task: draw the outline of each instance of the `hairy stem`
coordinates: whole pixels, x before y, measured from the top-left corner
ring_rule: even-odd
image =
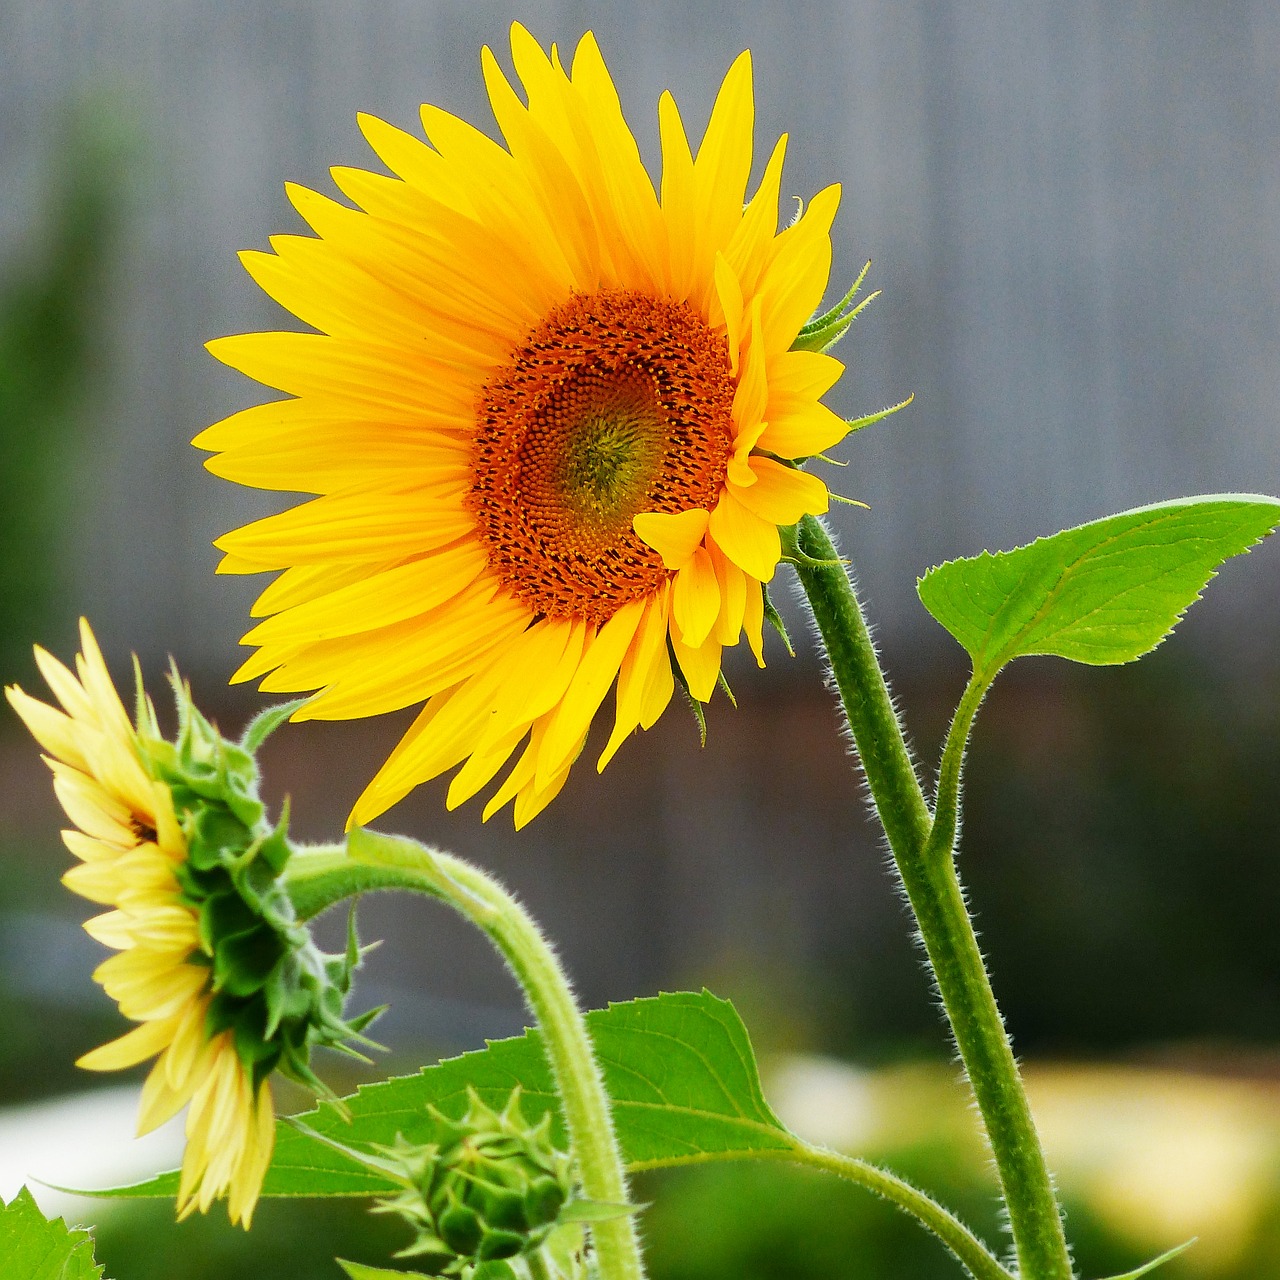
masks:
[[[346,849],[319,849],[296,852],[286,871],[290,892],[300,916],[308,917],[350,894],[371,889],[408,889],[426,893],[450,905],[489,936],[513,972],[538,1023],[556,1083],[585,1198],[612,1204],[628,1204],[626,1176],[601,1075],[582,1014],[558,958],[522,905],[482,871],[457,857],[430,849],[408,838],[384,836],[358,829],[351,832]],[[592,1223],[591,1228],[601,1280],[643,1280],[644,1270],[633,1214]]]
[[[966,1225],[924,1193],[890,1172],[858,1159],[795,1139],[796,1146],[789,1151],[759,1153],[760,1158],[780,1159],[825,1171],[865,1188],[887,1200],[917,1219],[944,1244],[976,1280],[1011,1280],[1010,1274]]]
[[[971,683],[947,741],[939,824],[933,822],[854,589],[822,522],[808,516],[799,524],[797,569],[817,622],[867,780],[921,935],[932,973],[987,1131],[1008,1212],[1020,1276],[1025,1280],[1071,1280],[1072,1269],[1057,1202],[1013,1053],[993,994],[951,856],[958,820],[959,776],[965,738],[983,691]]]

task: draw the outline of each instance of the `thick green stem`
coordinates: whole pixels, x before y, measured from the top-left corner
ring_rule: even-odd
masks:
[[[352,831],[346,850],[303,850],[292,857],[286,872],[291,896],[301,916],[308,917],[354,892],[395,888],[421,891],[446,902],[489,936],[512,970],[539,1025],[555,1079],[585,1198],[612,1204],[628,1204],[625,1170],[614,1132],[607,1095],[584,1020],[559,961],[530,916],[516,900],[478,868],[449,854],[430,850],[410,839]],[[644,1271],[633,1214],[591,1224],[601,1280],[643,1280]]]
[[[947,743],[941,823],[935,828],[853,587],[820,520],[807,516],[798,528],[798,571],[823,639],[858,752],[922,938],[930,966],[988,1134],[1008,1212],[1020,1276],[1025,1280],[1071,1280],[1072,1269],[1057,1202],[1013,1053],[989,981],[952,859],[939,853],[952,848],[956,829],[959,774],[965,737],[983,691],[970,686]]]

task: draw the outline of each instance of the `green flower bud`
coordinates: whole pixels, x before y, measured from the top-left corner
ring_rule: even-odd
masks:
[[[481,1264],[493,1264],[537,1251],[544,1245],[572,1194],[569,1156],[552,1146],[550,1112],[534,1127],[523,1121],[518,1090],[514,1090],[500,1113],[491,1109],[471,1090],[467,1114],[457,1122],[432,1109],[441,1139],[425,1147],[400,1142],[383,1152],[399,1170],[407,1189],[382,1206],[409,1219],[419,1236],[401,1256],[422,1257],[433,1275],[468,1276]],[[503,1270],[489,1268],[482,1274],[500,1276]]]

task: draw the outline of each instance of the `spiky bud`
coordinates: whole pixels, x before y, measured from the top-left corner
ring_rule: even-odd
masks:
[[[402,1254],[422,1259],[433,1276],[470,1276],[480,1264],[495,1263],[539,1250],[547,1240],[572,1193],[569,1156],[551,1143],[551,1113],[532,1126],[524,1122],[517,1088],[499,1113],[487,1105],[471,1089],[466,1115],[455,1121],[432,1109],[440,1140],[422,1147],[399,1140],[382,1154],[400,1169],[405,1190],[381,1206],[406,1218],[417,1230],[417,1239]],[[484,1274],[501,1274],[502,1269],[486,1268]]]

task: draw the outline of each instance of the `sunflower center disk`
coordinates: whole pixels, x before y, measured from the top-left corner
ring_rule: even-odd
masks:
[[[635,536],[631,519],[642,510],[675,513],[697,507],[712,509],[719,497],[732,445],[731,407],[734,393],[725,338],[711,330],[687,305],[628,291],[578,295],[550,313],[484,388],[480,398],[470,505],[491,563],[507,588],[540,615],[606,621],[621,605],[655,591],[667,573],[660,556]]]

